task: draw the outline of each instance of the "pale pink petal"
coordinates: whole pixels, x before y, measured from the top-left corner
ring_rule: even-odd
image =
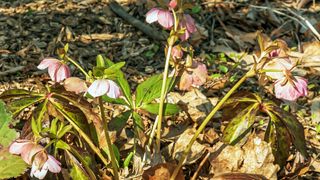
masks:
[[[25,145],[23,151],[21,153],[21,157],[26,163],[30,165],[32,161],[34,155],[43,150],[43,147],[34,143],[30,143],[30,144]]]
[[[170,8],[174,9],[177,5],[177,0],[171,0],[168,5]]]
[[[53,157],[54,156],[48,155],[48,159],[46,163],[48,163],[45,165],[47,165],[50,172],[55,173],[59,173],[61,171],[61,167],[59,166],[62,164]]]
[[[39,179],[44,179],[45,175],[46,176],[48,169],[49,168],[40,168],[40,170],[37,166],[33,165],[32,164],[31,173],[30,171],[30,176],[33,177],[33,176]]]
[[[269,58],[274,58],[279,56],[281,49],[275,49],[277,50],[272,50],[269,54]]]
[[[37,68],[42,70],[47,68],[52,65],[60,62],[60,61],[54,58],[49,57],[44,59],[43,59],[39,65],[38,64]]]
[[[150,24],[154,22],[158,21],[158,15],[159,9],[155,8],[152,8],[146,15],[146,22]]]
[[[181,40],[182,41],[186,41],[188,38],[189,40],[190,34],[186,29],[184,34],[179,36],[179,37]]]
[[[197,30],[195,24],[195,20],[188,14],[184,14],[185,23],[187,31],[189,31],[190,34],[196,32]]]
[[[64,82],[64,87],[67,91],[74,92],[77,94],[84,92],[86,92],[88,88],[86,84],[85,80],[83,80],[77,77],[69,77],[71,78],[67,78]]]
[[[179,46],[175,46],[172,48],[172,52],[171,55],[172,53],[172,58],[175,59],[181,59],[183,55],[183,52]]]
[[[295,76],[293,81],[294,85],[289,82],[287,82],[284,86],[283,83],[285,80],[285,78],[280,79],[275,82],[275,94],[277,98],[286,100],[290,101],[294,101],[298,99],[299,97],[308,95],[307,94],[307,80],[303,78]]]
[[[189,90],[191,88],[192,84],[192,76],[189,72],[185,71],[185,73],[184,71],[180,79],[179,85],[179,89],[182,90]]]
[[[193,68],[192,79],[192,85],[196,87],[203,85],[206,81],[207,75],[207,69],[205,65],[206,64],[199,63],[201,62],[198,62],[194,63],[196,66],[194,70]]]
[[[48,67],[48,72],[51,79],[51,80],[56,82],[56,75],[57,71],[61,65],[60,61],[59,63],[57,63],[53,64]]]
[[[110,80],[108,80],[109,84],[109,91],[107,92],[107,96],[111,97],[112,98],[118,98],[121,94],[120,88],[118,86],[114,81]]]
[[[163,10],[159,10],[158,15],[158,23],[165,28],[168,29],[172,27],[174,23],[174,18],[171,12],[169,11]]]
[[[92,96],[94,97],[98,97],[103,95],[107,93],[109,90],[109,81],[104,79],[100,80],[95,80],[88,89],[88,93]]]
[[[18,140],[14,142],[10,145],[9,150],[10,153],[13,154],[20,155],[23,150],[25,145],[30,144],[28,143],[32,143],[28,140],[21,141],[19,142]]]
[[[61,64],[59,68],[57,70],[55,74],[55,80],[56,82],[60,82],[69,77],[70,77],[71,74],[70,71],[69,67],[65,64]]]
[[[277,70],[280,72],[266,72],[266,75],[273,79],[280,79],[284,77],[284,73],[282,71],[286,70],[290,70],[293,66],[290,60],[288,59],[280,58],[276,58],[266,64],[263,68],[263,69],[268,70]]]

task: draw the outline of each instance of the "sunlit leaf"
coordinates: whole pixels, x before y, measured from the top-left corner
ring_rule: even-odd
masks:
[[[108,124],[109,130],[112,131],[116,131],[120,133],[121,133],[122,130],[125,126],[129,118],[132,113],[132,111],[128,111],[124,112],[117,116],[111,119],[111,120]]]
[[[169,103],[164,103],[164,115],[172,115],[176,114],[181,110],[178,105]],[[158,114],[159,112],[159,105],[161,104],[157,103],[153,103],[151,104],[144,104],[141,108],[153,114]]]
[[[260,104],[256,103],[252,105],[251,105],[236,115],[230,122],[227,126],[223,133],[223,141],[230,144],[234,142],[238,137],[243,135],[243,133],[247,131],[247,129],[251,127],[255,120],[256,114],[259,108],[258,109],[259,105]]]
[[[33,95],[33,93],[29,91],[22,89],[9,89],[11,90],[7,90],[3,92],[0,96],[0,99],[4,99],[5,100],[13,98],[19,98],[27,96]]]
[[[10,145],[12,141],[16,139],[18,137],[18,133],[13,129],[9,128],[9,125],[12,120],[12,117],[10,113],[6,111],[5,104],[3,101],[0,101],[0,145],[4,147],[6,147]]]
[[[0,179],[8,179],[15,178],[21,175],[27,170],[28,166],[22,159],[20,156],[13,155],[9,153],[7,149],[4,149],[0,151]]]
[[[7,102],[8,109],[12,112],[13,116],[14,116],[18,115],[21,111],[30,106],[34,104],[43,100],[44,100],[44,97],[40,96],[36,96],[38,97],[25,97],[20,99],[16,99],[8,103]]]

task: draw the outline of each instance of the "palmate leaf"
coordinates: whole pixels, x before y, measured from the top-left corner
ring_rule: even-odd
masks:
[[[238,141],[238,138],[244,135],[253,124],[255,120],[256,114],[258,112],[259,108],[259,103],[256,103],[249,106],[239,113],[232,119],[230,121],[223,133],[223,141],[230,144],[234,144],[237,139]]]
[[[9,125],[12,120],[12,118],[11,114],[6,111],[5,104],[3,101],[0,101],[0,145],[4,147],[6,147],[10,145],[10,143],[18,137],[18,133],[13,129],[11,129],[10,130]]]
[[[304,129],[300,122],[297,119],[297,118],[290,113],[286,111],[285,111],[279,107],[271,105],[269,107],[268,105],[268,110],[274,114],[283,124],[286,128],[292,139],[292,142],[296,148],[304,157],[308,157],[308,154],[306,148],[306,144],[305,140]]]
[[[44,96],[37,96],[33,97],[24,97],[20,99],[16,99],[12,101],[7,103],[8,108],[12,113],[14,116],[18,115],[21,111],[30,106],[36,103],[40,102],[44,100]]]
[[[15,178],[19,176],[25,172],[28,166],[21,158],[20,156],[13,155],[8,152],[8,149],[4,149],[0,151],[0,179],[4,179]]]
[[[33,93],[30,91],[22,89],[9,89],[11,90],[7,90],[3,92],[0,96],[0,99],[7,100],[13,98],[19,98],[32,95]]]

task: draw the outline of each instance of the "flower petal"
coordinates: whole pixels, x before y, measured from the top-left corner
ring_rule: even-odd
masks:
[[[112,98],[118,98],[121,94],[120,88],[118,86],[114,81],[110,80],[108,80],[109,84],[109,91],[107,92],[107,96],[111,97]]]
[[[150,24],[154,22],[158,21],[158,15],[159,9],[155,8],[152,8],[146,15],[146,22]]]
[[[56,82],[56,74],[58,69],[60,68],[61,64],[60,62],[58,63],[53,64],[48,67],[48,72],[51,79],[51,80]]]
[[[25,145],[23,151],[21,153],[21,157],[26,163],[30,165],[32,162],[33,156],[39,152],[43,150],[43,147],[34,143],[30,143],[30,144]]]
[[[75,92],[77,94],[84,92],[86,92],[88,88],[86,84],[85,80],[83,80],[77,77],[71,77],[67,78],[64,82],[64,88],[68,91]]]
[[[39,65],[38,64],[37,68],[42,70],[48,68],[48,67],[60,62],[59,60],[54,58],[49,57],[44,59],[43,59]]]
[[[24,146],[32,142],[28,140],[24,140],[20,141],[22,140],[18,141],[18,140],[14,142],[10,145],[9,150],[10,153],[13,154],[19,155],[24,150]]]
[[[54,156],[48,155],[47,165],[50,172],[55,173],[59,173],[61,171],[61,167],[59,166],[62,164],[53,157]]]
[[[284,70],[288,70],[292,68],[293,66],[290,61],[289,59],[281,58],[276,58],[266,64],[263,68],[263,69],[270,70],[278,70],[281,72],[266,72],[266,75],[273,79],[280,79],[284,77],[284,73],[282,71]]]
[[[195,62],[194,65],[196,66],[194,70],[193,68],[192,79],[192,85],[196,87],[203,85],[206,81],[207,75],[207,69],[205,65],[206,64],[203,64],[199,62]]]
[[[172,13],[169,11],[163,10],[159,10],[158,15],[158,23],[165,28],[168,29],[172,27],[174,23],[174,19]]]
[[[174,9],[177,5],[177,0],[171,0],[168,5],[170,8]]]
[[[43,168],[41,169],[37,169],[37,167],[32,166],[31,173],[30,171],[30,176],[33,177],[33,176],[39,179],[44,179],[45,175],[46,176],[48,169]]]
[[[197,31],[195,24],[195,20],[188,14],[184,14],[184,18],[186,23],[185,22],[186,28],[189,32],[189,33],[193,33]]]
[[[103,95],[107,93],[109,90],[109,81],[104,79],[100,80],[95,80],[88,89],[88,93],[92,96],[94,97],[98,97]]]
[[[274,90],[275,88],[275,94],[277,98],[286,100],[290,101],[294,101],[298,99],[299,97],[308,95],[307,94],[307,80],[303,78],[296,76],[295,76],[293,80],[294,85],[293,83],[292,85],[289,81],[284,85],[283,86],[283,82],[287,79],[283,78],[277,81],[276,80]]]
[[[57,70],[55,74],[55,80],[56,82],[60,82],[69,77],[70,77],[71,74],[70,71],[69,67],[65,64],[60,63],[62,64],[60,66]]]
[[[174,46],[172,49],[172,53],[171,54],[173,59],[181,59],[183,55],[183,51],[182,51],[180,46],[176,45],[178,46]]]
[[[179,89],[182,90],[189,90],[191,88],[192,84],[192,75],[188,73],[190,72],[185,71],[181,76],[179,84]]]

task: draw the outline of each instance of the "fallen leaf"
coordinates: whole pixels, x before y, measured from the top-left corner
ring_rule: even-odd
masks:
[[[173,172],[176,167],[176,165],[171,163],[162,163],[150,168],[144,172],[142,176],[143,180],[166,180],[170,179],[171,176]],[[183,180],[185,179],[183,173],[181,169],[175,179],[178,180]]]

